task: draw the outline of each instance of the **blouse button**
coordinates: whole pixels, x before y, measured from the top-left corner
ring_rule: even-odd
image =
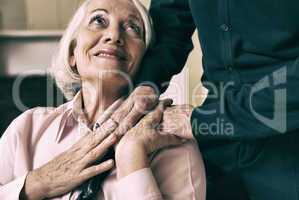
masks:
[[[220,26],[221,30],[223,30],[225,32],[229,31],[229,28],[227,24],[223,24]]]

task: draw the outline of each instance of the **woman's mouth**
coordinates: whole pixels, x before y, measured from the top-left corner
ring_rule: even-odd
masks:
[[[122,51],[115,49],[110,48],[110,49],[108,48],[106,49],[101,49],[94,54],[94,56],[107,59],[111,59],[115,60],[122,61],[122,62],[127,60],[125,55]]]

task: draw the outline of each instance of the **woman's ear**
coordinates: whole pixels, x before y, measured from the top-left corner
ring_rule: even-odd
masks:
[[[76,62],[75,57],[72,53],[72,55],[70,55],[69,59],[69,63],[71,67],[76,67]]]
[[[76,46],[76,42],[74,39],[71,43],[69,51],[69,63],[71,67],[76,67],[76,61],[74,53]]]

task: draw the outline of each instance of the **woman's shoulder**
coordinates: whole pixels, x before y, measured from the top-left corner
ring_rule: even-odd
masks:
[[[17,124],[18,124],[24,121],[28,121],[29,120],[33,122],[36,122],[33,120],[42,120],[46,118],[48,118],[52,116],[54,117],[62,114],[68,110],[69,108],[69,102],[66,103],[61,105],[57,107],[37,107],[31,108],[25,111],[21,114],[15,119],[12,121]]]
[[[12,157],[18,153],[18,150],[23,151],[23,148],[16,148],[19,146],[26,147],[27,150],[34,147],[45,132],[50,126],[58,127],[62,119],[63,114],[67,111],[68,104],[67,103],[57,107],[37,107],[27,110],[14,119],[8,127],[0,139],[0,152],[4,151],[7,155],[11,155]]]
[[[190,140],[180,145],[164,148],[156,152],[152,155],[152,164],[170,163],[173,163],[178,166],[178,165],[182,165],[187,166],[185,165],[195,160],[200,159],[202,157],[200,152],[196,141],[194,140]]]
[[[25,111],[12,121],[11,123],[6,130],[3,135],[10,134],[24,134],[27,132],[31,132],[32,129],[38,129],[39,126],[43,126],[46,122],[50,122],[54,120],[58,117],[62,115],[67,111],[69,106],[69,102],[64,104],[63,104],[58,107],[36,107],[29,109]]]

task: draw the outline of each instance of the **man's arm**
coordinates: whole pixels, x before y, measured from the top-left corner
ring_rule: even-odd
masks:
[[[156,36],[156,43],[149,49],[144,58],[139,73],[136,77],[137,78],[136,83],[138,84],[145,81],[149,81],[155,83],[161,89],[161,83],[170,80],[173,75],[180,72],[184,65],[190,51],[192,50],[193,46],[191,37],[195,29],[195,27],[189,6],[188,0],[152,0],[150,8],[150,13],[152,17]],[[162,88],[163,90],[167,88]]]
[[[210,140],[226,139],[229,140],[243,140],[264,138],[287,133],[291,133],[299,129],[299,95],[297,91],[299,83],[299,57],[287,65],[275,70],[270,74],[254,84],[243,85],[239,87],[227,87],[224,93],[223,98],[219,98],[214,101],[208,101],[201,106],[193,110],[191,119],[193,134],[199,142]]]

